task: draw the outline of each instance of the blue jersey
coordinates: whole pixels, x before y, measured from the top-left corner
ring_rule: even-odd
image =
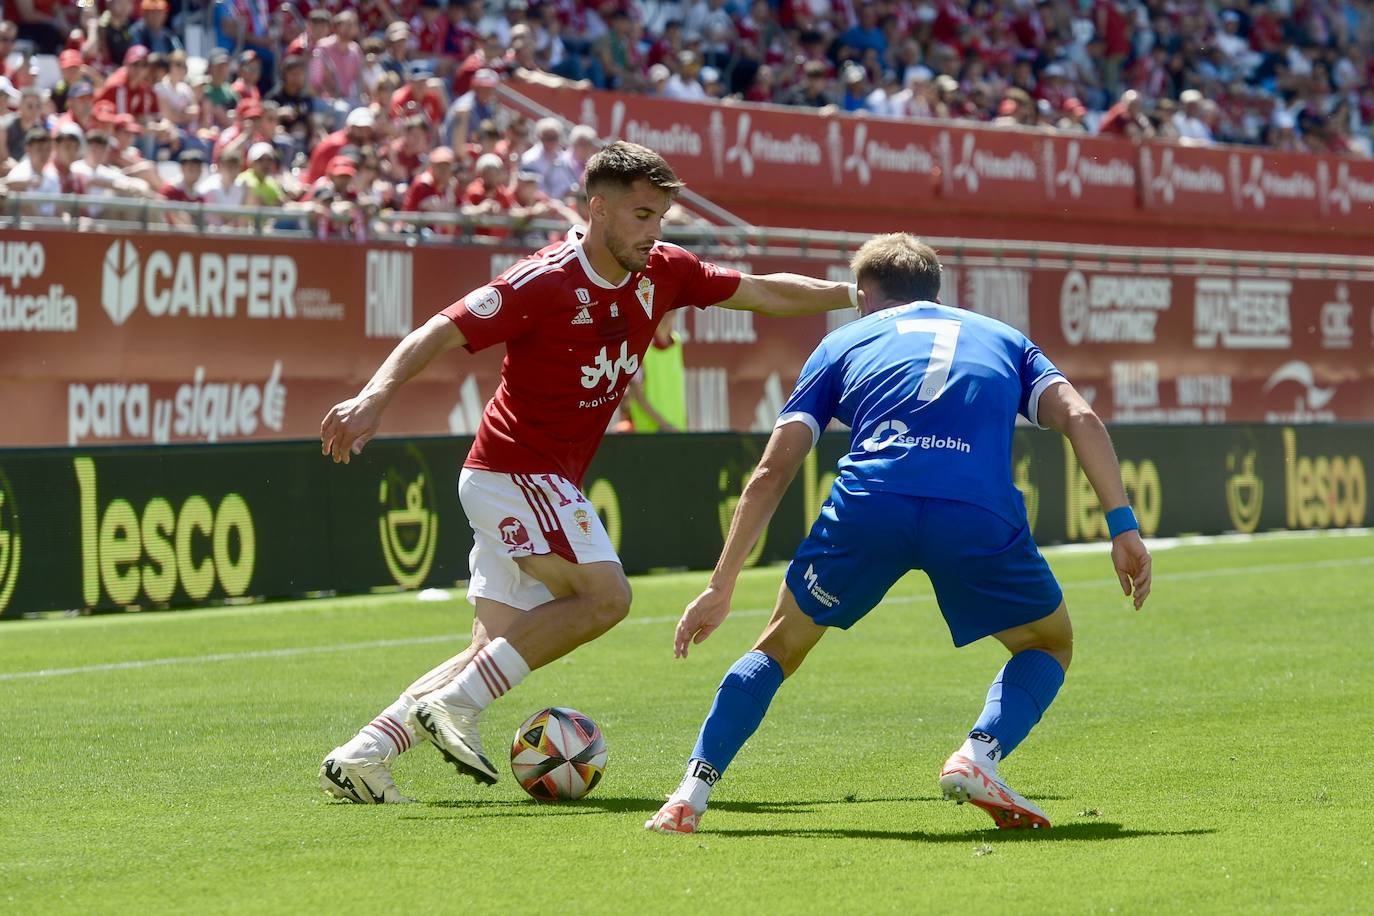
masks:
[[[983,506],[1017,527],[1026,524],[1024,501],[1011,480],[1012,436],[1018,412],[1034,424],[1039,397],[1049,385],[1066,379],[1030,340],[1010,326],[982,315],[929,302],[918,302],[877,312],[846,325],[826,336],[807,362],[778,422],[805,422],[817,437],[833,417],[852,428],[851,450],[838,462],[840,481],[852,492],[891,492],[956,500]]]

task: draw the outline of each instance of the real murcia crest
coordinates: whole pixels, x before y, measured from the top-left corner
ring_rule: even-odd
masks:
[[[653,318],[653,309],[654,287],[653,283],[646,277],[641,277],[635,291],[636,297],[649,318]]]
[[[576,297],[581,304],[585,306],[591,304],[591,298],[589,290],[585,288],[576,288]]]

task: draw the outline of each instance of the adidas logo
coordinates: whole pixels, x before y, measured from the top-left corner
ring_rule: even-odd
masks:
[[[584,306],[580,308],[578,314],[571,320],[571,325],[583,325],[592,324],[593,320],[590,315],[588,308]]]

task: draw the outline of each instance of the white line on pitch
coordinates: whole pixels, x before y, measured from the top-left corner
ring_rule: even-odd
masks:
[[[464,637],[457,633],[333,645],[283,648],[137,660],[20,672],[0,673],[0,682],[110,671],[133,670],[167,666],[269,658],[278,658],[460,641]],[[1282,564],[1269,564],[1261,567],[1265,572],[1348,567],[1374,564],[1374,557],[1365,557]],[[1180,571],[1159,576],[1156,582],[1213,578],[1254,573],[1256,566]],[[679,614],[628,618],[621,626],[676,623]],[[934,600],[931,594],[890,597],[883,604],[904,604]],[[754,607],[732,611],[732,617],[759,617],[771,614],[771,608]],[[1106,578],[1105,583],[1096,581],[1079,581],[1064,583],[1065,588],[1076,589],[1086,587],[1099,589],[1115,584]]]

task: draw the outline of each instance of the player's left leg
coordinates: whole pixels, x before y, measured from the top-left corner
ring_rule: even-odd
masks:
[[[782,584],[774,613],[752,650],[736,661],[719,685],[712,708],[702,726],[683,779],[655,817],[646,822],[645,828],[666,833],[692,833],[707,806],[712,788],[751,735],[759,727],[773,698],[785,678],[793,675],[827,629],[811,620],[799,607],[786,583]]]
[[[493,597],[519,609],[486,645],[477,647],[468,660],[453,660],[458,672],[444,683],[438,683],[416,702],[407,721],[414,732],[435,746],[460,772],[486,783],[496,782],[498,771],[482,751],[478,723],[481,712],[495,700],[518,686],[529,673],[611,628],[627,614],[632,593],[605,528],[589,502],[571,482],[555,475],[518,475],[465,469],[460,476],[459,496],[474,531],[469,597]],[[437,681],[445,680],[449,672],[440,672]]]
[[[407,718],[418,699],[452,681],[477,652],[492,640],[500,637],[521,612],[518,608],[488,598],[476,597],[471,644],[460,653],[442,663],[418,679],[347,742],[328,753],[320,766],[319,778],[322,789],[333,797],[365,804],[410,802],[396,786],[391,774],[391,767],[396,759],[418,743],[418,737],[408,725]]]

